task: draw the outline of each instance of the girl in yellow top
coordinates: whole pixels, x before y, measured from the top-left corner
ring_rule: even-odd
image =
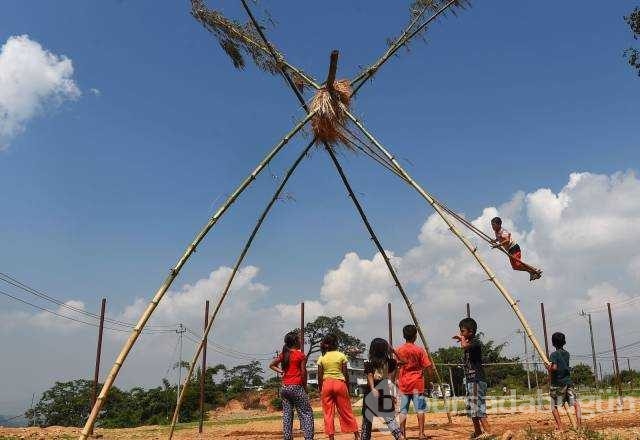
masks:
[[[345,433],[352,432],[356,440],[360,439],[357,423],[353,413],[347,385],[348,381],[347,363],[349,359],[341,352],[337,351],[337,339],[335,335],[329,334],[324,337],[321,344],[323,354],[318,360],[318,385],[321,397],[324,419],[324,429],[330,440],[335,438],[334,414],[337,408],[341,431]]]

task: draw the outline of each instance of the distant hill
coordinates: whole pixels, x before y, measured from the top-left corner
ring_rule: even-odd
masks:
[[[9,427],[23,427],[27,426],[27,421],[22,414],[18,417],[12,416],[0,415],[0,426]]]

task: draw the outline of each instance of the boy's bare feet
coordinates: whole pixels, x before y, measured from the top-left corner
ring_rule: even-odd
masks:
[[[530,275],[530,281],[533,281],[537,279],[540,279],[542,275],[542,271],[538,271],[536,272],[531,272]]]

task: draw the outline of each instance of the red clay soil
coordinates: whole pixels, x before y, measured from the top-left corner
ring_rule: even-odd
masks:
[[[248,410],[241,408],[242,404],[232,403],[222,410],[211,413],[202,435],[198,434],[197,427],[181,426],[174,436],[175,440],[199,439],[282,439],[282,433],[279,413],[266,410]],[[607,438],[632,439],[640,439],[640,420],[636,406],[640,407],[640,399],[626,399],[624,407],[619,409],[612,400],[596,409],[592,404],[585,404],[585,424],[587,428],[605,434]],[[494,433],[501,437],[517,440],[527,440],[533,437],[525,435],[528,429],[540,433],[552,433],[554,426],[552,416],[548,410],[531,412],[520,407],[520,412],[513,414],[490,414],[489,419]],[[452,424],[448,424],[446,414],[427,414],[427,434],[433,439],[468,439],[472,428],[469,419],[461,415],[454,415]],[[0,440],[14,439],[65,440],[77,438],[80,428],[50,427],[48,428],[0,428]],[[97,429],[96,434],[105,440],[146,439],[166,439],[168,429],[164,426],[149,426],[130,429]],[[414,415],[408,415],[408,439],[418,439],[416,419]],[[315,419],[316,439],[326,439],[324,432],[322,419]],[[593,438],[593,435],[580,437],[572,433],[553,436],[557,439]],[[373,438],[378,439],[391,439],[390,434],[382,432],[375,432]],[[353,439],[352,434],[336,434],[336,440]],[[302,438],[302,433],[296,429],[295,438]],[[564,413],[562,418],[569,424],[567,417]],[[299,426],[297,420],[293,426]]]

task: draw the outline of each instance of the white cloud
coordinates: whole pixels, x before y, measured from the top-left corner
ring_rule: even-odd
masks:
[[[54,54],[46,50],[37,42],[30,39],[28,35],[10,36],[0,50],[0,150],[5,149],[13,138],[23,132],[28,121],[46,109],[57,106],[67,100],[76,100],[82,93],[73,79],[74,70],[71,59]]]
[[[576,354],[575,361],[584,360],[578,355],[590,352],[585,320],[576,314],[582,309],[593,312],[597,350],[609,350],[608,325],[604,305],[611,301],[620,345],[628,344],[632,336],[624,329],[637,327],[635,320],[640,304],[637,284],[640,274],[640,182],[631,171],[608,176],[575,172],[558,192],[543,188],[527,194],[519,193],[505,203],[484,208],[478,215],[469,217],[475,225],[490,232],[489,220],[499,214],[521,243],[525,260],[544,268],[544,278],[531,284],[526,274],[513,271],[504,255],[488,248],[485,243],[473,237],[483,256],[515,297],[532,326],[541,338],[539,303],[545,302],[550,332],[561,331],[567,333],[569,350]],[[512,342],[508,349],[513,354],[521,353],[522,339],[513,335],[519,324],[504,301],[475,261],[436,215],[428,215],[417,236],[415,246],[403,254],[389,253],[433,348],[450,344],[459,319],[463,317],[466,302],[470,302],[472,313],[487,336],[499,342]],[[372,252],[370,257],[349,252],[325,274],[319,293],[305,298],[306,316],[309,321],[320,315],[341,314],[347,321],[349,330],[367,342],[373,337],[386,335],[386,302],[393,302],[396,342],[401,326],[409,322],[408,314],[380,255]],[[246,266],[240,271],[209,339],[247,353],[267,353],[279,349],[283,333],[298,325],[299,304],[289,304],[268,298],[269,288],[259,281],[260,271],[256,266]],[[214,270],[205,278],[169,291],[148,325],[172,325],[179,321],[200,333],[204,301],[217,299],[231,271],[227,266]],[[124,383],[137,384],[149,376],[155,381],[165,373],[167,360],[175,343],[176,334],[144,334],[122,372]],[[116,318],[134,323],[150,299],[133,300]],[[208,358],[230,365],[248,361],[214,352]],[[119,349],[125,334],[110,337],[112,351]],[[41,325],[35,317],[23,317],[24,322]],[[191,357],[192,343],[186,343],[185,358]],[[3,331],[14,331],[5,323]]]
[[[100,97],[102,93],[101,90],[100,90],[96,88],[90,88],[89,92],[95,96]]]

